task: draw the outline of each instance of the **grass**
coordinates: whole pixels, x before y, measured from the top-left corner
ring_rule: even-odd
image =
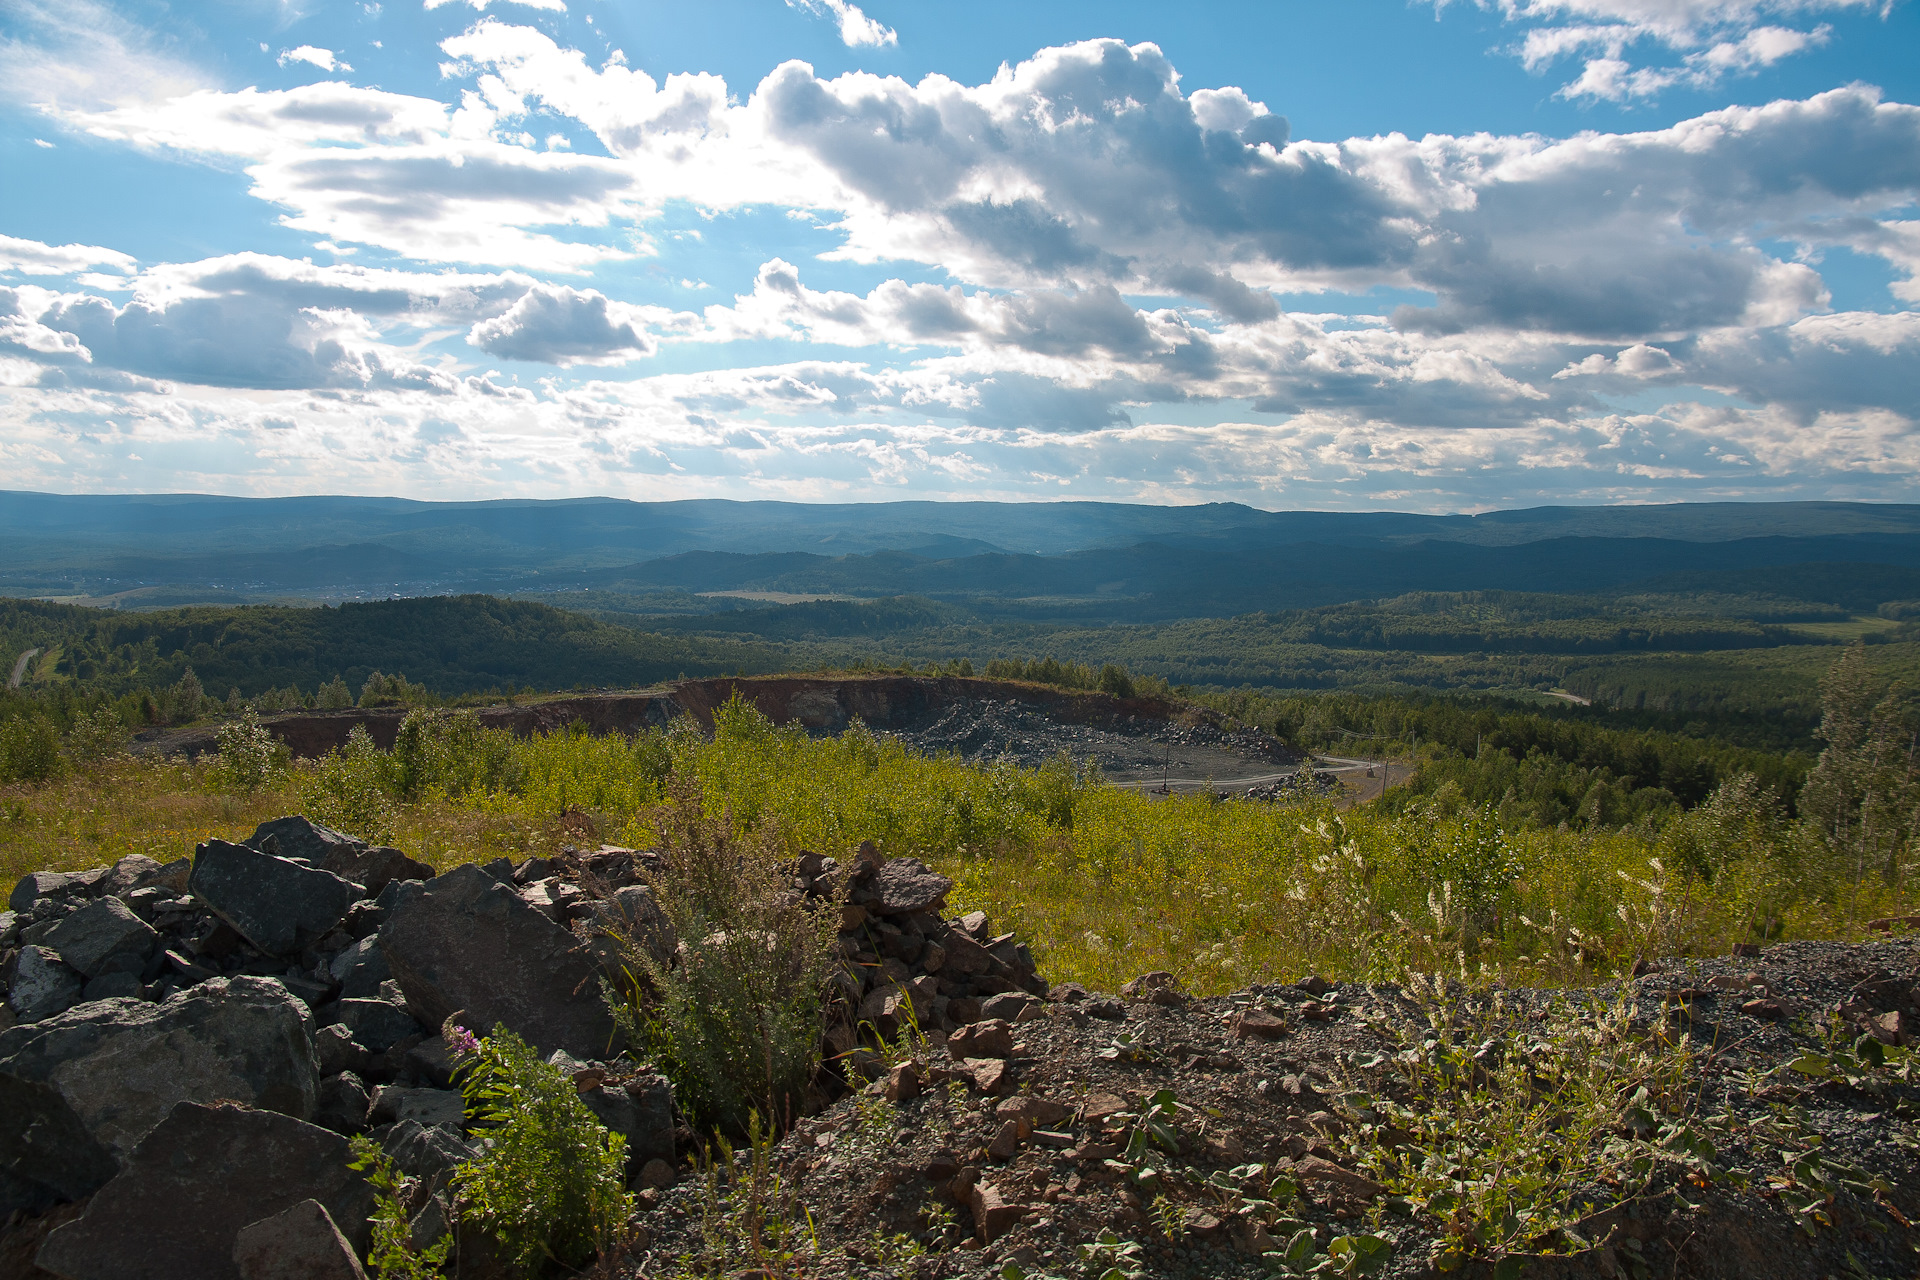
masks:
[[[738,706],[721,712],[712,740],[684,730],[619,741],[559,733],[526,741],[468,727],[446,740],[490,762],[479,771],[450,758],[404,794],[384,759],[361,761],[365,785],[389,787],[390,842],[436,866],[551,853],[564,843],[620,842],[650,847],[663,835],[665,789],[675,786],[746,831],[770,827],[787,849],[842,855],[867,838],[892,855],[918,855],[955,880],[951,910],[985,909],[998,929],[1020,932],[1048,977],[1110,990],[1142,972],[1166,968],[1199,994],[1310,973],[1384,980],[1415,972],[1475,970],[1531,984],[1579,984],[1655,955],[1724,954],[1731,941],[1855,936],[1866,919],[1912,910],[1910,894],[1874,876],[1859,881],[1806,830],[1753,809],[1758,799],[1704,806],[1678,820],[1605,830],[1500,826],[1492,814],[1441,792],[1396,816],[1368,806],[1343,814],[1321,801],[1282,806],[1182,796],[1161,800],[1107,786],[1062,760],[1036,770],[919,756],[860,729],[818,740]],[[8,875],[97,865],[134,852],[170,861],[208,837],[243,838],[260,820],[299,809],[340,760],[278,773],[255,795],[221,795],[207,765],[121,760],[88,773],[0,790],[0,855]]]

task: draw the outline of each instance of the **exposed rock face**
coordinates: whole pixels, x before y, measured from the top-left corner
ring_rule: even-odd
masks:
[[[477,866],[466,865],[427,882],[419,892],[401,894],[380,931],[380,946],[414,1016],[431,1027],[458,1013],[461,1023],[483,1034],[503,1023],[546,1054],[560,1048],[582,1059],[603,1057],[615,1043],[615,1027],[598,990],[598,966],[573,935],[524,901],[516,891]]]
[[[241,1280],[365,1280],[365,1274],[351,1246],[332,1219],[324,1205],[309,1198],[277,1214],[248,1225],[237,1234],[232,1257]]]
[[[352,904],[362,896],[359,886],[341,877],[294,860],[262,853],[247,846],[214,839],[197,847],[190,885],[193,895],[256,948],[271,955],[288,954],[328,933],[342,922]]]
[[[63,918],[46,939],[68,965],[90,979],[107,971],[109,964],[118,961],[122,971],[138,973],[158,947],[159,935],[118,898],[107,896]]]
[[[14,980],[9,997],[9,1005],[20,1022],[30,1023],[54,1016],[72,1006],[81,996],[83,981],[79,974],[63,963],[58,952],[48,947],[31,945],[22,949],[16,965]]]
[[[308,1200],[318,1201],[334,1223],[347,1224],[364,1248],[367,1218],[373,1207],[373,1191],[350,1166],[347,1140],[316,1126],[273,1112],[181,1102],[132,1150],[126,1168],[97,1192],[81,1217],[51,1234],[36,1259],[41,1267],[70,1280],[245,1280],[234,1256],[242,1230]]]
[[[58,1016],[0,1033],[0,1160],[39,1200],[72,1199],[95,1189],[125,1163],[134,1147],[181,1102],[239,1101],[305,1120],[313,1114],[318,1087],[306,1008],[279,983],[262,977],[212,980],[158,1005],[134,1000],[106,1000],[83,1005]]]

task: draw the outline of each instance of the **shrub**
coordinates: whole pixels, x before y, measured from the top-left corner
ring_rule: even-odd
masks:
[[[78,763],[89,764],[124,755],[131,737],[122,719],[112,706],[102,706],[77,719],[67,733],[65,747],[68,758]]]
[[[703,811],[696,783],[676,782],[657,826],[666,870],[653,878],[652,891],[681,947],[665,962],[636,937],[626,947],[636,973],[644,973],[658,1001],[637,1012],[648,1021],[649,1037],[673,1081],[680,1101],[701,1123],[744,1135],[756,1111],[783,1127],[797,1115],[819,1062],[821,992],[836,960],[837,905],[796,901],[790,876],[782,870],[782,843],[771,823],[744,835],[736,833],[730,811],[712,817]]]
[[[213,768],[212,777],[217,789],[249,796],[262,789],[285,763],[287,752],[259,722],[257,715],[249,707],[235,719],[223,724],[217,732],[218,755]]]
[[[375,842],[391,838],[398,815],[391,757],[380,751],[363,725],[353,725],[344,748],[333,751],[306,777],[301,788],[303,811],[316,821]]]
[[[0,782],[39,781],[55,776],[61,768],[60,739],[52,724],[38,714],[28,713],[9,718],[0,727]]]
[[[524,1275],[536,1275],[549,1259],[575,1269],[612,1243],[633,1208],[624,1186],[625,1138],[601,1127],[564,1071],[541,1060],[527,1043],[502,1025],[475,1044],[461,1066],[461,1085],[471,1124],[485,1141],[481,1153],[458,1168],[454,1181],[466,1215],[498,1239],[509,1262]]]
[[[409,1219],[402,1201],[403,1179],[385,1150],[363,1134],[351,1138],[352,1169],[363,1172],[376,1194],[376,1207],[369,1220],[373,1236],[367,1259],[377,1280],[429,1280],[438,1275],[455,1241],[450,1233],[426,1248],[413,1247]]]

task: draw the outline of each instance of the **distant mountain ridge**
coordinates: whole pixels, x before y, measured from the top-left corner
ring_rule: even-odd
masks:
[[[1265,511],[1233,503],[1171,507],[1089,502],[814,504],[712,500],[641,502],[603,498],[442,502],[336,496],[254,499],[196,495],[64,495],[0,491],[0,592],[153,607],[201,600],[342,599],[487,591],[553,598],[566,591],[703,592],[750,590],[866,596],[913,594],[935,599],[1054,600],[1143,617],[1218,616],[1394,595],[1411,590],[1607,590],[1678,574],[1712,576],[1790,566],[1851,566],[1837,575],[1864,607],[1905,593],[1883,570],[1920,569],[1920,505],[1824,502],[1537,508],[1469,515]]]

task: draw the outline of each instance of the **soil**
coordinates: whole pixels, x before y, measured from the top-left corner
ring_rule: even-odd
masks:
[[[1310,1199],[1294,1211],[1327,1240],[1376,1228],[1394,1242],[1383,1276],[1437,1276],[1429,1221],[1379,1212],[1379,1189],[1341,1178],[1353,1162],[1326,1138],[1336,1130],[1342,1079],[1362,1081],[1385,1047],[1370,1022],[1416,1015],[1399,988],[1337,984],[1316,999],[1299,987],[1257,987],[1225,997],[1167,1005],[1056,991],[1015,1026],[1010,1082],[992,1097],[963,1082],[949,1054],[936,1045],[923,1058],[928,1092],[896,1104],[870,1087],[802,1123],[775,1148],[783,1179],[811,1217],[820,1252],[809,1276],[989,1280],[1011,1263],[1030,1276],[1090,1276],[1075,1249],[1108,1231],[1141,1245],[1140,1275],[1192,1280],[1273,1275],[1199,1183],[1255,1161],[1294,1169]],[[1906,938],[1870,944],[1784,943],[1757,957],[1671,964],[1623,985],[1571,992],[1506,988],[1499,997],[1514,1028],[1532,1027],[1556,1001],[1633,1004],[1637,1026],[1692,1042],[1697,1125],[1714,1133],[1717,1165],[1744,1174],[1698,1187],[1664,1163],[1638,1201],[1600,1212],[1584,1225],[1596,1248],[1577,1257],[1527,1260],[1526,1277],[1688,1277],[1756,1280],[1914,1275],[1920,1213],[1920,1089],[1883,1068],[1864,1087],[1810,1080],[1783,1065],[1824,1043],[1815,1028],[1837,1016],[1849,1038],[1875,1010],[1912,1009],[1920,941]],[[1162,1087],[1178,1097],[1181,1178],[1165,1192],[1187,1227],[1177,1244],[1158,1229],[1091,1112],[1139,1106]],[[639,1275],[668,1275],[697,1240],[698,1188],[685,1180],[647,1209]],[[1830,1168],[1850,1169],[1814,1218],[1794,1212],[1781,1149],[1817,1150]],[[968,1179],[991,1186],[1013,1210],[1014,1225],[987,1241],[969,1206]],[[992,1149],[1021,1098],[1056,1102],[1072,1114]],[[1277,1039],[1236,1038],[1233,1017],[1258,1003],[1291,1028]],[[1742,1011],[1763,982],[1782,1013]],[[1490,1266],[1473,1262],[1453,1275],[1490,1276]]]

